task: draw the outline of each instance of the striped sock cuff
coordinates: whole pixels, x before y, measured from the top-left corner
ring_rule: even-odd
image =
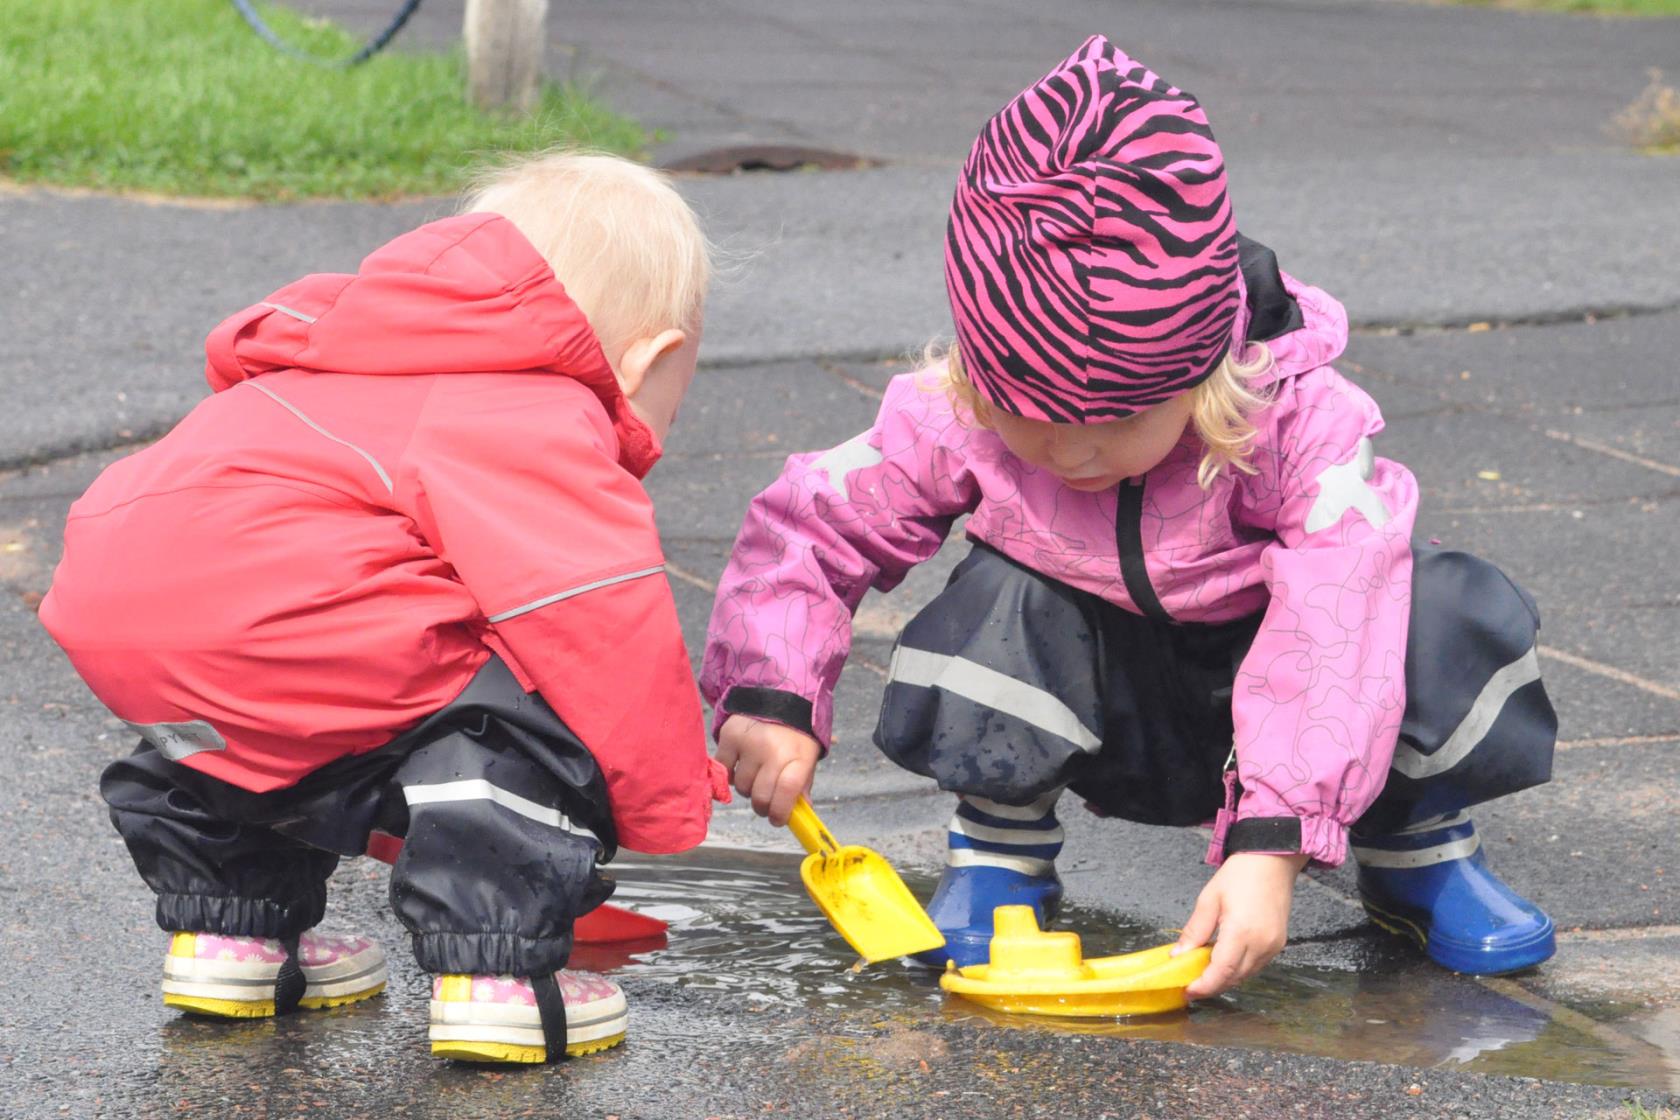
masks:
[[[1025,807],[1005,805],[982,798],[963,797],[950,823],[948,833],[948,861],[951,866],[995,866],[1033,875],[1048,875],[1053,869],[1053,862],[1063,847],[1064,833],[1054,813],[1058,790]]]

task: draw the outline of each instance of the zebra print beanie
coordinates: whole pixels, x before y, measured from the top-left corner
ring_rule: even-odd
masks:
[[[1227,351],[1242,304],[1235,223],[1227,195],[1223,158],[1196,99],[1170,85],[1097,35],[988,121],[968,156],[955,192],[947,230],[946,279],[964,369],[982,397],[1007,412],[1029,419],[1089,424],[1125,417],[1188,390],[1209,376]]]

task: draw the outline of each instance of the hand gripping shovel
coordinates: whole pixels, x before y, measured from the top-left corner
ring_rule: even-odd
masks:
[[[573,934],[575,944],[609,944],[658,940],[662,942],[668,927],[664,921],[623,908],[604,903],[575,920]],[[367,855],[388,864],[394,864],[402,846],[402,838],[376,831],[370,834]]]
[[[875,851],[856,845],[840,846],[824,826],[806,797],[799,796],[787,825],[809,854],[801,865],[801,877],[810,895],[838,933],[868,962],[872,963],[943,947],[946,940],[891,866]]]

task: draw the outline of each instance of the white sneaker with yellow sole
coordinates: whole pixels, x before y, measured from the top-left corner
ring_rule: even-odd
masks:
[[[328,936],[310,932],[302,934],[293,951],[277,939],[185,932],[173,933],[164,966],[163,992],[165,1004],[191,1013],[232,1018],[267,1017],[301,1008],[322,1009],[359,1001],[379,994],[387,983],[386,955],[374,941],[361,936]]]
[[[552,984],[541,984],[548,1007],[541,1007],[537,987],[531,979],[506,975],[442,975],[435,978],[430,1009],[430,1036],[433,1055],[462,1061],[496,1063],[540,1063],[553,1059],[545,1019],[553,1026],[563,1025],[565,1055],[577,1056],[611,1048],[625,1039],[628,1017],[626,1000],[618,984],[595,974],[562,970],[553,974]]]

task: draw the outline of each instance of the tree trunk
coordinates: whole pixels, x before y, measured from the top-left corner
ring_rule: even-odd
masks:
[[[547,0],[467,0],[463,30],[468,62],[468,95],[472,103],[483,109],[528,113],[536,107],[540,92],[546,36]]]

